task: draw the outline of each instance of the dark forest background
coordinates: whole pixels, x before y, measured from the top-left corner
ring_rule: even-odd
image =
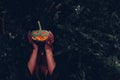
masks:
[[[22,70],[24,70],[28,61],[32,47],[28,42],[27,37],[27,32],[33,30],[38,29],[37,21],[40,20],[43,29],[51,30],[53,33],[55,37],[55,43],[53,44],[54,48],[54,56],[58,66],[60,66],[64,74],[71,80],[120,80],[120,1],[118,0],[0,0],[0,80],[16,80],[18,77],[22,76]]]

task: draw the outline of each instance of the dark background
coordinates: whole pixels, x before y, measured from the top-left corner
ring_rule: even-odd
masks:
[[[40,20],[43,29],[51,30],[53,33],[55,37],[55,43],[53,44],[54,48],[54,54],[57,65],[58,65],[66,76],[71,80],[120,80],[120,1],[118,0],[0,0],[0,80],[17,80],[17,78],[25,76],[21,74],[23,70],[24,71],[29,58],[32,47],[28,42],[27,39],[27,32],[33,30],[38,29],[37,21]]]

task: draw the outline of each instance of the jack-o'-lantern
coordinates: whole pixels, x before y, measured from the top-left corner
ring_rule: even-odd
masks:
[[[35,30],[31,32],[31,36],[34,41],[41,41],[42,42],[47,40],[49,35],[49,32],[46,30],[42,30],[41,27],[40,22],[38,20],[39,30]]]

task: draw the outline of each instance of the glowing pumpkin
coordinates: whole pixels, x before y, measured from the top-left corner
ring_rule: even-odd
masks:
[[[33,40],[38,41],[44,41],[48,39],[49,33],[47,30],[35,30],[31,32],[31,36]]]

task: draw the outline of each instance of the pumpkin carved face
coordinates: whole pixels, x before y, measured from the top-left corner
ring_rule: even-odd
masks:
[[[31,32],[31,36],[33,40],[38,41],[42,41],[42,42],[48,39],[49,33],[47,30],[35,30]]]

